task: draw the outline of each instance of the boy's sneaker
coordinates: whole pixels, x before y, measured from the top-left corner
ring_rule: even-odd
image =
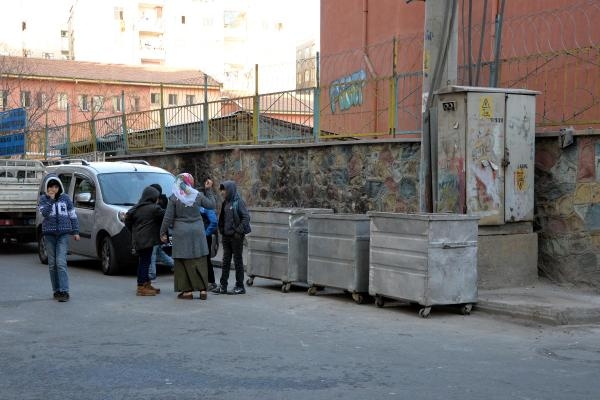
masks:
[[[56,300],[58,300],[59,296],[60,298],[61,292],[57,291],[53,293],[53,298]]]
[[[58,301],[61,302],[68,302],[70,297],[68,292],[60,292],[57,298]]]
[[[218,286],[211,290],[212,293],[219,294],[227,294],[227,287],[222,285],[220,286]]]
[[[216,283],[209,283],[207,290],[207,291],[211,291],[211,292],[218,287]]]
[[[233,292],[230,293],[236,295],[241,294],[245,294],[246,292],[244,287],[242,286],[236,286],[235,288],[234,286]]]

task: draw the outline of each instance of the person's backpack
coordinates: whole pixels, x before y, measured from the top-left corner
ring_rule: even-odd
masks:
[[[233,215],[236,225],[239,225],[241,217],[239,209],[238,201],[237,197],[232,203]],[[251,231],[251,227],[249,221],[250,218],[248,218],[248,222],[244,224],[243,229],[243,234],[249,234]]]

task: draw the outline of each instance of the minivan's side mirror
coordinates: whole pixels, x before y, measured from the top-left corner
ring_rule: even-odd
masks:
[[[91,193],[87,193],[83,192],[85,193],[77,193],[75,197],[76,203],[90,203],[92,200],[92,195]]]

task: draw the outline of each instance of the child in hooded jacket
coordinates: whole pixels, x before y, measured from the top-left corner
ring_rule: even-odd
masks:
[[[45,193],[40,196],[38,203],[38,209],[43,218],[42,225],[42,238],[48,261],[51,284],[54,293],[53,297],[60,302],[65,302],[69,300],[69,279],[67,267],[68,239],[69,235],[73,236],[74,240],[80,240],[78,219],[71,199],[64,191],[62,183],[56,175],[48,174],[44,181]]]
[[[243,248],[244,236],[250,232],[250,216],[245,204],[238,192],[234,181],[228,180],[222,183],[219,189],[223,200],[218,221],[218,225],[223,249],[222,270],[220,280],[220,286],[214,289],[212,293],[221,294],[245,294],[246,292],[244,285]],[[227,288],[232,258],[235,266],[235,285],[232,292],[228,292]]]
[[[149,186],[144,189],[141,197],[137,204],[127,211],[124,221],[125,225],[132,234],[132,241],[139,258],[138,262],[137,277],[137,290],[136,295],[141,296],[153,296],[160,293],[160,289],[153,287],[148,276],[151,259],[154,246],[160,243],[160,237],[159,233],[165,210],[157,203],[160,195],[159,191],[155,187]]]

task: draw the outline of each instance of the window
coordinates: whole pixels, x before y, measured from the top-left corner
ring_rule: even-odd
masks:
[[[64,188],[68,193],[72,179],[72,174],[70,173],[59,174],[59,178]]]
[[[176,106],[177,104],[177,94],[169,94],[168,97],[168,105],[171,106]]]
[[[185,16],[181,16],[181,23],[184,24],[186,23],[186,18]]]
[[[114,10],[114,15],[115,19],[122,21],[124,20],[124,13],[123,8],[119,7],[115,7]]]
[[[92,105],[94,112],[98,112],[103,111],[104,107],[104,96],[93,96],[92,99]]]
[[[42,92],[38,92],[36,96],[36,106],[39,108],[47,108],[47,105],[48,101],[46,93]]]
[[[21,94],[21,107],[27,108],[31,107],[31,95],[30,91],[22,91]]]
[[[160,93],[151,93],[151,104],[156,105],[160,104]]]
[[[134,97],[132,103],[132,111],[136,111],[134,112],[140,111],[140,98],[138,97]]]
[[[66,93],[58,93],[57,98],[57,108],[60,110],[66,110],[68,106],[68,98]]]
[[[66,38],[68,34],[69,33],[65,30],[62,30],[60,31],[61,37]]]
[[[195,104],[195,96],[193,95],[186,95],[186,105],[190,105]]]
[[[310,80],[310,71],[308,70],[307,69],[304,73],[304,80],[307,84]]]
[[[4,90],[0,91],[0,108],[1,110],[5,110],[8,106],[8,92],[7,90]]]
[[[123,110],[122,100],[121,96],[114,96],[112,100],[112,107],[114,112],[122,112]]]
[[[89,103],[88,96],[86,95],[79,95],[78,98],[78,106],[81,111],[89,111]]]
[[[94,209],[96,193],[95,187],[91,181],[87,178],[79,176],[77,176],[75,181],[74,196],[75,207]]]

